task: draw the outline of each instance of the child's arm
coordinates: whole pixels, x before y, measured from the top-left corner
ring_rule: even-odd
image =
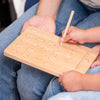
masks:
[[[82,29],[72,26],[70,26],[69,30],[68,35],[65,35],[67,36],[63,39],[62,37],[61,41],[63,42],[67,42],[65,41],[73,43],[77,43],[77,42],[81,44],[86,43],[99,42],[100,42],[100,27],[98,27],[87,29]],[[62,34],[64,32],[63,30]]]
[[[100,73],[92,74],[82,74],[76,71],[71,71],[63,73],[62,73],[59,78],[59,81],[64,88],[68,91],[72,92],[73,91],[80,91],[82,90],[87,91],[89,90],[92,91],[90,90],[95,91],[100,91]]]
[[[92,91],[90,90],[95,91],[100,91],[100,73],[95,73],[97,74],[86,74],[82,76],[84,76],[83,80],[85,81],[81,83],[83,83],[83,90],[88,90]]]
[[[86,35],[87,39],[86,42],[89,42],[87,43],[92,42],[100,42],[100,26],[98,27],[91,28],[86,30]]]

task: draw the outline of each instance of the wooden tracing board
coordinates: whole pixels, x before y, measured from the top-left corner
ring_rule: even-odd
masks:
[[[57,36],[40,30],[33,27],[29,27],[13,42],[5,49],[4,54],[6,56],[21,62],[36,68],[46,72],[52,74],[56,76],[59,76],[59,73],[65,72],[67,71],[74,70],[78,71],[82,73],[86,73],[90,66],[96,58],[98,54],[98,52],[86,47],[80,45],[76,45],[67,43],[63,43],[62,47],[59,42],[60,42],[60,37]]]

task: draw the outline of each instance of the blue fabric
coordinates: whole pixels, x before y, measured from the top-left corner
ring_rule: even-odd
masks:
[[[40,1],[38,0],[26,0],[25,9],[25,11],[29,9],[31,7],[38,2]]]
[[[47,100],[99,100],[100,96],[100,92],[90,91],[85,92],[87,91],[80,91],[78,92],[62,92],[58,94],[57,95],[50,98]]]
[[[0,34],[0,100],[19,100],[19,97],[17,89],[16,81],[17,77],[17,71],[20,67],[22,65],[18,62],[9,58],[5,57],[3,53],[4,53],[4,49],[13,41],[17,38],[20,33],[21,30],[23,25],[25,22],[26,21],[31,18],[31,15],[32,17],[34,13],[34,16],[37,8],[37,6],[34,6],[33,8],[29,10],[20,18],[14,22],[8,27],[3,31]],[[33,10],[34,8],[34,12],[33,14]],[[25,19],[24,17],[25,15]]]

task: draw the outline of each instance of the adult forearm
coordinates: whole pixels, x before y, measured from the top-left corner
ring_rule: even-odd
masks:
[[[40,0],[39,5],[37,12],[37,15],[46,16],[52,17],[55,21],[56,19],[57,13],[62,0]]]
[[[100,25],[99,27],[95,27],[93,28],[87,29],[85,35],[86,33],[87,40],[86,38],[87,42],[100,42]]]
[[[100,91],[100,73],[95,73],[97,74],[85,74],[83,77],[83,83],[82,81],[83,85],[83,90],[84,90],[88,91],[86,90],[94,91]]]

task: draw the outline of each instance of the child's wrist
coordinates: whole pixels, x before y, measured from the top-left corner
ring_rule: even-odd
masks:
[[[87,43],[89,39],[89,35],[87,30],[83,30],[83,35],[84,33],[83,38],[83,43]]]
[[[89,42],[90,41],[90,37],[89,30],[87,28],[85,31],[85,39],[86,39],[85,43]]]
[[[90,30],[92,29],[86,29],[85,32],[85,43],[91,43],[96,42],[96,41],[97,37],[96,39],[95,34],[91,34],[94,33]]]
[[[85,80],[86,82],[85,78],[86,78],[85,74],[80,74],[81,76],[80,75],[79,85],[77,89],[79,91],[85,90],[86,88]]]
[[[82,90],[85,91],[89,90],[89,82],[90,78],[89,80],[88,74],[83,74],[82,79]]]

